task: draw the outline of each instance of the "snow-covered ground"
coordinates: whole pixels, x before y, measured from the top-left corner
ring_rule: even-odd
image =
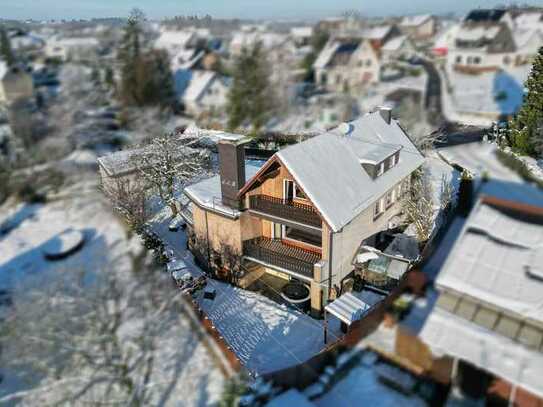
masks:
[[[304,362],[325,348],[323,323],[299,311],[277,303],[259,294],[238,288],[226,283],[208,279],[208,286],[215,288],[217,294],[214,300],[204,299],[201,291],[196,300],[242,363],[251,373],[258,375],[278,370]],[[173,232],[168,231],[169,209],[166,208],[155,216],[152,223],[153,230],[165,241],[177,258],[183,258],[188,264],[194,274],[199,275],[203,272],[194,264],[192,257],[186,249],[186,236],[183,231]],[[329,343],[340,338],[339,321],[329,324]]]
[[[43,205],[31,205],[7,203],[0,207],[0,230],[4,229],[4,234],[0,233],[0,287],[11,291],[14,285],[23,286],[32,285],[34,277],[56,279],[75,270],[85,270],[91,275],[103,272],[116,273],[121,281],[130,279],[134,256],[143,250],[138,238],[128,239],[126,229],[122,222],[113,214],[94,181],[82,183],[63,190],[54,201]],[[216,358],[210,354],[209,347],[202,335],[194,326],[186,312],[180,312],[178,323],[171,326],[160,339],[155,353],[157,372],[153,379],[155,383],[157,405],[203,406],[218,403],[225,379]],[[69,229],[84,231],[86,242],[80,250],[66,259],[52,262],[45,260],[41,249],[57,239],[60,234]],[[0,390],[0,397],[26,389],[30,384],[18,382],[15,372],[4,371],[2,373],[4,380]],[[138,320],[125,321],[131,328],[140,326]],[[54,380],[33,384],[39,386],[54,385]]]
[[[475,75],[463,74],[449,70],[446,74],[440,71],[443,86],[442,97],[442,107],[444,115],[449,121],[453,121],[480,126],[490,126],[499,115],[509,115],[515,113],[522,104],[524,88],[523,84],[527,77],[530,69],[529,65],[519,67],[512,68],[507,71],[488,72]],[[453,92],[449,93],[447,83],[451,86]]]
[[[476,175],[481,175],[486,171],[490,177],[500,179],[512,181],[521,181],[520,176],[500,162],[495,154],[496,148],[495,144],[484,142],[479,143],[470,143],[438,149],[439,154],[446,160],[452,164],[456,164]]]

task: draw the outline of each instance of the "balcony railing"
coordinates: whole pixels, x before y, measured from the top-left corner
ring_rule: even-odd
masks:
[[[249,197],[249,209],[257,211],[280,218],[320,228],[322,224],[321,218],[315,209],[311,205],[307,205],[292,201],[265,195],[253,195]]]
[[[313,277],[313,267],[320,259],[319,255],[307,250],[283,244],[279,239],[272,239],[260,237],[255,239],[249,240],[243,242],[243,255],[286,270],[306,277],[312,279]]]

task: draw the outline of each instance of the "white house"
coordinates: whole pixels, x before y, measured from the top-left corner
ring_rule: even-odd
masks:
[[[412,56],[416,53],[416,49],[414,44],[408,35],[403,35],[394,38],[385,43],[381,48],[381,59],[385,62],[389,62],[394,60],[403,59],[407,59]]]
[[[192,70],[194,71],[176,72],[176,88],[179,100],[183,104],[186,113],[196,117],[204,113],[218,114],[222,113],[226,105],[229,86],[229,80],[213,71],[206,71]]]
[[[369,40],[351,39],[338,39],[336,38],[329,41],[320,53],[313,66],[315,73],[316,83],[325,89],[332,92],[344,92],[357,87],[379,82],[380,64],[378,52]]]
[[[32,76],[24,66],[16,65],[9,67],[2,61],[0,61],[0,105],[6,104],[10,104],[19,100],[28,99],[33,96],[33,85]]]
[[[421,40],[430,38],[434,36],[436,32],[436,19],[432,16],[428,14],[421,15],[407,16],[402,19],[400,23],[400,29],[406,34],[417,40]]]
[[[54,37],[47,41],[45,52],[46,57],[51,58],[58,59],[62,61],[71,60],[83,60],[93,58],[96,54],[100,45],[98,39],[94,37],[68,37],[64,38]]]

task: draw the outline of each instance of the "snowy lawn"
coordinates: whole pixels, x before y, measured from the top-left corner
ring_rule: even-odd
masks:
[[[94,183],[81,183],[69,189],[65,188],[61,199],[42,205],[11,204],[7,203],[0,207],[0,288],[13,291],[14,286],[32,286],[35,281],[59,279],[74,271],[85,270],[87,275],[98,275],[102,272],[116,273],[120,281],[130,282],[132,278],[133,257],[143,250],[138,237],[128,239],[125,226],[113,213]],[[177,323],[172,323],[160,339],[155,355],[157,370],[152,378],[156,397],[153,401],[153,405],[203,406],[218,403],[225,380],[218,364],[211,354],[200,333],[194,330],[187,315],[180,311]],[[17,372],[2,370],[3,384],[0,388],[0,398],[13,393],[35,387],[49,387],[49,391],[38,392],[37,399],[29,398],[26,405],[42,405],[46,402],[52,402],[62,395],[54,378],[44,378],[38,383],[24,383],[18,380]],[[85,244],[79,251],[65,259],[51,262],[44,259],[42,249],[55,240],[68,229],[79,230],[85,232]],[[132,318],[125,321],[126,329],[138,329],[141,321]]]
[[[289,307],[277,303],[259,294],[238,288],[226,283],[208,279],[208,285],[216,289],[217,294],[214,300],[203,299],[203,291],[199,293],[196,300],[245,367],[254,374],[262,374],[286,368],[304,362],[322,350],[325,346],[324,341],[323,321],[316,320],[307,315]],[[186,249],[186,236],[184,231],[170,232],[167,227],[170,220],[168,208],[157,214],[151,223],[153,229],[174,253],[176,257],[184,259],[194,273],[199,276],[202,272],[194,263],[191,255]],[[330,324],[329,335],[329,344],[340,337],[339,322]]]

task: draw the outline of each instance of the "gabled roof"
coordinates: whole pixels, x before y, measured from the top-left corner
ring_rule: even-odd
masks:
[[[403,35],[393,38],[385,43],[382,47],[381,50],[387,52],[392,52],[401,50],[404,46],[409,44],[409,40],[408,36]]]
[[[505,9],[477,9],[469,12],[463,21],[470,22],[496,22],[500,21],[503,16],[505,15],[506,11]]]
[[[378,111],[365,115],[349,124],[350,130],[347,135],[336,129],[279,151],[270,160],[279,160],[286,168],[306,194],[333,231],[337,232],[379,199],[398,182],[407,176],[424,162],[424,158],[394,119],[388,125]],[[401,150],[399,163],[374,180],[364,169],[361,163],[371,161],[377,162]],[[244,193],[253,182],[254,178],[239,192]]]
[[[193,71],[193,73],[189,84],[184,93],[183,98],[184,102],[194,102],[198,100],[204,92],[218,76],[216,72],[210,71]]]
[[[334,56],[337,51],[341,45],[341,43],[337,41],[329,41],[321,51],[318,56],[313,65],[313,69],[321,69],[326,67],[330,63]]]
[[[405,16],[401,21],[400,25],[404,27],[416,27],[421,25],[433,17],[429,14],[422,14],[424,15]]]
[[[436,281],[437,287],[442,290],[450,289],[496,308],[515,313],[521,318],[527,318],[543,323],[543,198],[540,207],[536,207],[502,199],[482,196],[470,215],[445,264]]]

